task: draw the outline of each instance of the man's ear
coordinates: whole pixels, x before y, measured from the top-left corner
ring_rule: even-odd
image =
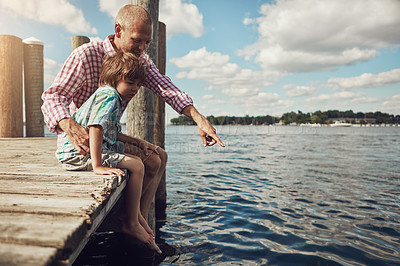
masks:
[[[115,36],[118,38],[122,37],[121,36],[122,28],[120,24],[116,23],[115,26]]]

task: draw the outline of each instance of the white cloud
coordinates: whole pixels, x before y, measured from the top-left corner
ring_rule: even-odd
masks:
[[[254,19],[249,18],[245,18],[243,21],[243,24],[246,25],[252,24],[256,23],[256,20]]]
[[[345,91],[341,92],[337,92],[332,94],[321,94],[317,96],[306,99],[305,102],[310,102],[319,103],[327,101],[341,101],[351,99],[358,97],[363,97],[366,95],[363,93],[357,93]]]
[[[97,36],[94,37],[89,37],[91,43],[92,42],[102,42],[105,40]]]
[[[36,21],[52,25],[62,25],[69,32],[75,34],[83,33],[96,34],[98,33],[97,29],[91,26],[85,19],[82,11],[70,3],[66,0],[32,0],[28,1],[24,0],[0,0],[0,6],[10,11],[14,15],[19,16]]]
[[[312,95],[317,93],[317,91],[314,87],[310,86],[297,86],[290,84],[291,85],[286,85],[283,87],[286,91],[287,90],[286,96],[291,97],[300,97],[305,96]]]
[[[204,89],[208,91],[218,90],[218,88],[217,88],[212,85],[209,86],[205,88]]]
[[[379,99],[371,97],[367,97],[366,93],[356,93],[348,91],[343,91],[330,94],[323,94],[313,97],[309,98],[303,101],[307,105],[318,106],[330,102],[332,106],[345,106],[354,106],[362,104],[371,103],[375,103],[379,101]]]
[[[347,90],[363,88],[380,87],[388,84],[392,84],[400,82],[400,69],[394,69],[389,71],[380,73],[375,75],[370,73],[365,73],[357,77],[345,78],[332,78],[328,80],[327,86],[334,89]]]
[[[225,101],[223,100],[217,99],[213,99],[215,100],[211,100],[207,102],[208,104],[215,105],[220,105],[225,103]]]
[[[267,95],[258,95],[247,98],[234,98],[232,101],[233,104],[238,104],[243,111],[239,113],[253,115],[266,114],[274,116],[280,116],[284,113],[292,109],[295,104],[295,101],[290,101],[278,99],[279,96],[272,94]]]
[[[400,94],[396,94],[398,95],[394,95],[388,99],[383,102],[381,106],[381,111],[384,112],[391,114],[396,114],[396,115],[400,114]]]
[[[208,95],[203,95],[201,98],[201,99],[208,100],[212,99],[214,96],[210,94],[206,94]]]
[[[110,17],[115,18],[120,8],[126,5],[127,4],[129,4],[129,1],[123,0],[99,0],[99,3],[100,11],[104,12],[110,16]]]
[[[252,58],[265,69],[270,69],[293,72],[334,70],[344,65],[349,65],[361,61],[366,61],[377,56],[377,49],[397,45],[400,41],[398,30],[400,26],[400,0],[354,0],[350,1],[346,0],[325,1],[315,0],[278,0],[273,4],[266,4],[262,6],[260,12],[262,16],[257,18],[259,38],[257,42],[246,47],[239,53],[248,59]],[[246,19],[245,23],[250,23],[252,19]]]
[[[229,62],[230,58],[228,55],[225,55],[218,52],[208,52],[205,47],[203,47],[197,50],[193,50],[183,57],[170,59],[169,61],[185,71],[180,72],[175,76],[178,78],[184,78],[208,81],[212,85],[220,87],[227,86],[231,88],[244,87],[242,86],[251,87],[256,87],[261,85],[265,86],[270,85],[272,81],[277,79],[277,74],[265,71],[254,71],[250,69],[242,69],[236,64]]]
[[[268,93],[258,87],[263,86],[268,86],[280,76],[274,72],[262,71],[256,71],[249,69],[242,69],[236,64],[230,62],[230,56],[216,52],[210,52],[204,47],[191,51],[183,57],[170,59],[170,62],[174,64],[183,70],[176,75],[177,78],[183,78],[207,81],[211,85],[206,89],[211,90],[219,90],[225,95],[229,97],[231,103],[240,105],[244,109],[246,113],[253,113],[257,109],[264,111],[266,103],[270,107],[279,103],[281,107],[287,103],[282,101],[277,93]],[[271,111],[277,111],[272,108]]]
[[[57,61],[48,58],[44,58],[44,85],[47,87],[52,84],[57,74],[61,68],[62,66],[63,65],[56,62]]]
[[[171,38],[171,36],[179,34],[190,34],[195,37],[201,37],[204,31],[203,20],[203,15],[199,11],[196,5],[189,3],[183,3],[182,0],[160,0],[159,5],[159,20],[166,24],[167,38]]]

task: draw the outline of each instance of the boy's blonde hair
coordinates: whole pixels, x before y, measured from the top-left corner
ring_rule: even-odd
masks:
[[[145,69],[138,58],[133,54],[129,52],[117,52],[114,56],[108,57],[103,61],[102,66],[101,72],[99,80],[99,87],[109,85],[116,88],[117,84],[122,80],[136,81],[137,80],[141,81],[144,80],[146,73]]]

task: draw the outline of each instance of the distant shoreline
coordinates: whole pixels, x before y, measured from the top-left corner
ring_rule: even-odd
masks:
[[[243,117],[233,116],[220,116],[216,117],[211,115],[206,118],[214,125],[272,125],[276,124],[283,125],[338,125],[338,123],[360,126],[373,125],[400,125],[400,115],[389,114],[380,112],[381,111],[363,113],[359,112],[355,113],[351,110],[345,111],[329,110],[323,112],[319,111],[306,113],[299,111],[296,113],[294,112],[286,113],[279,117],[267,115],[263,116],[249,116],[247,115]],[[177,118],[170,119],[171,125],[193,125],[196,123],[187,117],[182,115]]]

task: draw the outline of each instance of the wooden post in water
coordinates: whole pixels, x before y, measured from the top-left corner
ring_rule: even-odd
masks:
[[[156,94],[142,87],[128,105],[126,110],[127,112],[127,118],[126,131],[128,135],[142,139],[143,139],[154,144],[155,111]],[[149,55],[154,62],[157,62],[158,24],[159,0],[130,0],[130,4],[134,4],[143,7],[151,16],[153,23],[153,39],[147,51]],[[155,232],[154,202],[153,200],[149,215],[149,225]]]
[[[165,149],[165,102],[161,97],[157,96],[156,101],[156,114],[155,116],[156,122],[154,138],[154,143],[164,149]],[[158,55],[157,66],[161,74],[165,75],[166,71],[166,26],[163,22],[158,22]],[[156,219],[165,219],[166,200],[167,196],[166,187],[166,177],[165,171],[161,180],[155,196],[155,203]]]
[[[15,36],[9,35],[0,35],[0,138],[17,137],[23,137],[23,97],[22,80],[23,58],[23,44],[21,39]]]
[[[72,50],[73,50],[82,45],[83,44],[91,42],[89,38],[85,36],[76,35],[71,37],[72,45]]]
[[[26,137],[44,137],[44,120],[41,108],[42,104],[41,95],[43,92],[44,85],[43,66],[43,43],[39,40],[33,37],[23,40],[24,45],[24,81],[25,103],[25,119]]]

